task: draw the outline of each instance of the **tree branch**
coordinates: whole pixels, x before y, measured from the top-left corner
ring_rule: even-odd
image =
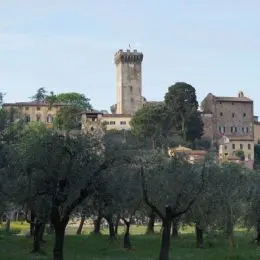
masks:
[[[204,160],[203,167],[201,175],[201,185],[198,191],[195,196],[188,204],[185,209],[176,213],[173,213],[173,218],[179,217],[180,216],[186,213],[191,207],[195,202],[199,194],[203,191],[205,184],[205,174],[206,164],[206,160]]]
[[[75,208],[77,206],[85,200],[86,198],[90,193],[90,188],[93,182],[93,179],[89,180],[88,181],[85,188],[81,189],[80,192],[79,196],[69,205],[67,207],[64,212],[64,215],[65,217],[70,215],[71,213]],[[100,165],[100,166],[93,174],[94,178],[98,177],[103,170],[107,169],[109,165],[113,164],[115,160],[109,161],[111,162],[106,161]]]
[[[153,211],[158,214],[158,216],[162,219],[164,219],[164,215],[160,212],[156,206],[151,203],[148,197],[147,191],[145,185],[145,183],[144,170],[142,165],[141,170],[141,182],[143,194],[143,197],[145,202],[151,209]]]

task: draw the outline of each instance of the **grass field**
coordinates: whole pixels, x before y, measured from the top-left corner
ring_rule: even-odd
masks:
[[[133,260],[152,259],[156,260],[159,252],[160,244],[160,235],[147,236],[143,235],[145,228],[133,226],[131,231],[132,237],[133,250],[129,251],[122,249],[122,236],[119,236],[118,241],[110,242],[107,235],[107,230],[104,230],[104,235],[100,236],[94,236],[89,234],[90,228],[85,228],[83,236],[67,235],[65,239],[65,247],[64,252],[66,260],[101,260],[108,260],[112,259],[119,260]],[[232,252],[228,249],[228,243],[224,236],[210,235],[205,237],[205,249],[197,249],[195,245],[195,237],[191,228],[184,230],[179,239],[172,241],[171,246],[170,259],[177,260],[187,259],[204,260],[223,260],[227,259],[234,260],[240,260],[247,259],[249,260],[260,259],[260,247],[248,243],[253,235],[243,231],[236,232],[236,239],[237,245],[236,249]],[[30,238],[15,236],[11,234],[6,234],[2,232],[0,239],[0,259],[7,260],[48,259],[52,259],[52,236],[46,236],[47,243],[44,246],[44,255],[33,255],[29,254],[31,249],[32,241]],[[20,229],[27,230],[29,226],[18,223],[12,223],[12,229]],[[67,232],[71,234],[75,233],[75,228],[70,228]],[[213,245],[213,247],[208,246],[210,241]]]

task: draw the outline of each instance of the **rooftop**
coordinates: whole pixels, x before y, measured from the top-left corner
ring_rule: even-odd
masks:
[[[231,102],[252,102],[254,101],[249,98],[245,96],[244,97],[244,93],[243,91],[239,91],[237,97],[233,97],[219,96],[215,96],[216,101]]]
[[[50,106],[50,103],[49,103],[42,101],[31,101],[27,102],[19,102],[9,103],[5,103],[4,102],[3,107],[12,106],[21,106],[19,107],[28,106]],[[52,106],[65,106],[68,104],[64,103],[53,103]]]

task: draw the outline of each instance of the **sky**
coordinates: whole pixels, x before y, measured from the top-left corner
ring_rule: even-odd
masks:
[[[82,93],[89,97],[95,109],[109,109],[112,104],[116,103],[116,82],[115,67],[113,59],[114,53],[119,49],[128,49],[129,43],[132,48],[143,52],[144,56],[143,65],[143,96],[148,100],[162,100],[169,86],[179,81],[186,82],[195,87],[199,103],[209,92],[221,96],[236,96],[241,89],[245,95],[253,99],[255,114],[260,114],[260,108],[258,84],[260,83],[260,0],[254,0],[132,0],[94,0],[0,0],[0,92],[6,93],[5,102],[26,101],[41,87],[56,93],[65,92],[77,92]]]

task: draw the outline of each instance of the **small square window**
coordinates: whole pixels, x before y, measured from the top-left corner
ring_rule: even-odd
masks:
[[[25,122],[30,122],[30,115],[26,115],[25,118]]]
[[[126,125],[126,121],[120,121],[120,125]]]

